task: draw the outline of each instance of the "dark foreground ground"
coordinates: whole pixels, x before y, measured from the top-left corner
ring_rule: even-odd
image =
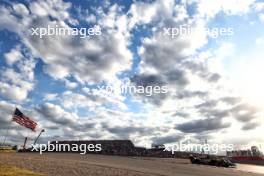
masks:
[[[0,164],[10,165],[40,173],[52,176],[256,176],[261,174],[256,174],[244,172],[231,168],[219,168],[208,166],[194,165],[190,164],[189,160],[179,159],[144,158],[134,157],[105,156],[103,155],[86,155],[74,154],[50,153],[41,155],[36,153],[0,153]]]

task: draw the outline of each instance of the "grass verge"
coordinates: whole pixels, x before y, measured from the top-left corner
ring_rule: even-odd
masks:
[[[15,153],[17,151],[15,150],[1,150],[0,148],[0,153]]]
[[[45,176],[42,174],[35,173],[33,172],[28,170],[22,169],[16,167],[4,165],[0,164],[0,176]]]

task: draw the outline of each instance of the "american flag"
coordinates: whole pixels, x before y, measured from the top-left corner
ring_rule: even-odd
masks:
[[[14,121],[22,126],[23,126],[32,130],[33,131],[35,131],[35,129],[38,124],[32,120],[28,117],[23,114],[18,108],[16,108],[13,115],[12,121]]]

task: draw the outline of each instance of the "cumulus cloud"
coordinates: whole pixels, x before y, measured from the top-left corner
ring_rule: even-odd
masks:
[[[22,55],[21,51],[20,51],[17,46],[16,49],[12,49],[10,52],[5,55],[7,64],[11,65],[15,63],[15,64],[18,68],[17,70],[13,68],[7,67],[3,68],[0,72],[1,77],[0,80],[0,93],[6,97],[7,98],[14,101],[21,101],[27,99],[28,93],[34,89],[34,70],[36,63],[36,61],[30,56],[26,56]]]
[[[39,112],[45,118],[48,120],[57,124],[69,126],[74,125],[77,121],[77,117],[74,115],[70,113],[65,112],[60,106],[49,103],[48,103],[41,105],[42,106],[36,108],[37,112]]]
[[[244,14],[248,12],[255,1],[256,0],[222,0],[212,1],[200,0],[195,1],[197,2],[199,15],[209,17],[207,18],[211,18],[213,17],[220,12],[225,12],[223,13],[234,15],[238,14],[239,15]]]
[[[264,8],[264,3],[262,2],[256,2],[254,5],[255,10],[258,11],[262,11]]]
[[[8,127],[11,122],[12,114],[14,110],[15,106],[4,101],[0,101],[0,113],[1,111],[0,120],[1,123],[0,124],[1,128],[0,129],[7,129]]]
[[[113,126],[111,127],[106,125],[104,128],[105,129],[111,133],[115,135],[119,138],[127,139],[131,137],[129,136],[132,135],[137,134],[138,136],[147,135],[149,133],[153,133],[154,131],[154,129],[148,127],[140,126],[134,126],[134,124],[130,124],[129,126]]]
[[[19,48],[14,48],[16,49],[13,49],[9,52],[4,54],[5,60],[6,58],[6,63],[9,65],[11,65],[17,61],[21,59],[22,59],[23,56],[22,55]]]
[[[182,138],[183,140],[183,136],[178,134],[170,134],[170,135],[155,137],[152,138],[153,144],[160,145],[165,144],[179,142]]]
[[[1,8],[1,12],[5,14],[1,18],[0,26],[17,33],[23,40],[27,47],[31,49],[31,51],[35,57],[40,57],[46,65],[44,69],[45,72],[56,79],[63,79],[69,76],[73,76],[77,80],[82,83],[108,81],[115,79],[117,73],[124,71],[130,68],[132,63],[132,55],[128,48],[128,41],[125,35],[120,31],[113,28],[102,29],[103,35],[96,37],[92,37],[87,40],[76,37],[68,36],[47,36],[41,39],[37,36],[33,36],[28,33],[31,28],[53,26],[57,25],[61,27],[69,28],[67,22],[71,21],[71,17],[69,11],[71,4],[60,1],[37,1],[30,4],[29,9],[32,13],[30,16],[23,12],[22,20],[14,15],[10,9]],[[118,12],[114,11],[112,12],[116,17],[115,22],[119,20]],[[51,21],[50,17],[54,18],[56,20]],[[100,14],[103,16],[107,16],[107,14]],[[10,26],[20,26],[15,28]],[[16,5],[18,6],[22,7],[22,5]],[[102,28],[104,27],[102,23]]]
[[[231,124],[229,123],[223,123],[221,119],[217,119],[209,118],[211,119],[193,120],[194,121],[184,123],[176,126],[175,129],[177,129],[183,132],[188,133],[199,133],[211,131],[222,129],[229,127],[230,127]]]
[[[260,124],[259,122],[252,122],[245,124],[242,128],[242,130],[247,130],[245,131],[249,130],[252,130],[261,125]]]
[[[233,116],[238,120],[242,122],[248,122],[260,116],[257,114],[259,113],[259,109],[257,107],[247,104],[243,103],[245,104],[238,104],[237,106],[233,107],[231,111],[233,112]]]

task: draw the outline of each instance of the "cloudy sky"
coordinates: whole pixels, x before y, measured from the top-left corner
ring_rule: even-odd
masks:
[[[116,1],[82,0],[0,0],[0,132],[2,139],[10,123],[11,127],[8,136],[8,142],[23,144],[23,137],[28,136],[32,139],[38,135],[10,121],[15,107],[39,123],[37,131],[46,129],[41,141],[72,139],[80,140],[89,139],[129,139],[139,146],[150,146],[151,143],[163,144],[189,140],[199,142],[206,140],[210,143],[255,144],[263,143],[264,82],[263,84],[264,66],[264,0],[192,0],[186,1],[176,0]],[[32,28],[45,27],[49,25],[70,28],[88,28],[96,26],[101,28],[101,35],[82,38],[75,36],[45,36],[41,38],[28,34]],[[99,88],[107,85],[118,87],[123,84],[149,86],[167,86],[167,93],[148,96],[141,94],[116,92],[110,95],[107,90]],[[192,29],[192,33],[171,37],[165,34],[165,29],[178,28],[183,25],[188,25]],[[206,29],[232,29],[232,35],[211,35]]]

